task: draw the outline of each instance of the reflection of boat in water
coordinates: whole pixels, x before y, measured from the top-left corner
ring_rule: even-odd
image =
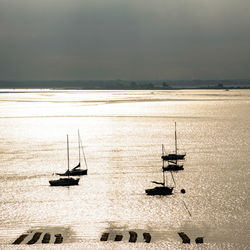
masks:
[[[62,176],[74,176],[87,175],[88,168],[87,167],[87,163],[85,155],[83,148],[82,142],[80,136],[79,129],[78,132],[78,143],[79,159],[79,164],[77,166],[70,170],[69,169],[64,173],[56,173],[57,175]],[[83,155],[86,168],[87,169],[81,169],[81,150],[82,148],[82,153]]]
[[[175,153],[171,154],[163,154],[165,153],[164,149],[164,145],[162,145],[162,157],[161,157],[163,161],[168,161],[168,165],[165,167],[163,163],[163,170],[166,171],[175,171],[184,170],[184,169],[183,165],[179,165],[178,162],[178,160],[184,160],[186,153],[184,154],[178,154],[177,142],[176,127],[176,121],[175,124]]]
[[[67,186],[78,185],[79,181],[80,178],[74,179],[75,178],[71,178],[70,179],[69,174],[67,178],[61,178],[57,180],[50,180],[49,182],[51,186]],[[68,167],[68,172],[69,170],[69,150],[68,135],[67,136],[67,151]]]

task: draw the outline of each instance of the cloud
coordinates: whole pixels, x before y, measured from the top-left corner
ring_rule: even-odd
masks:
[[[42,1],[28,0],[0,0],[0,78],[5,79],[110,79],[118,78],[125,79],[159,79],[226,78],[244,78],[249,77],[250,34],[247,29],[250,22],[250,2],[245,0],[236,1],[228,0],[215,1],[211,0],[157,0],[153,1],[145,0],[74,0],[70,1],[62,0],[46,0]]]

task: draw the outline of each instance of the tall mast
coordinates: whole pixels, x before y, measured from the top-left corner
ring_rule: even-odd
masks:
[[[69,145],[68,134],[67,137],[67,153],[68,167],[68,178],[69,176]]]
[[[80,137],[79,128],[78,130],[78,141],[79,155],[79,165],[81,163],[80,154]]]
[[[162,163],[163,161],[162,165],[163,163],[162,167],[163,177],[163,185],[165,188],[165,180],[164,167],[164,160],[162,157]],[[162,143],[162,155],[164,155],[164,146]]]
[[[177,156],[177,140],[176,127],[176,121],[175,123],[175,153]]]
[[[80,137],[80,133],[79,135],[79,139],[82,150],[83,155],[86,168],[87,169],[88,169],[86,157],[84,151],[82,141]]]
[[[164,155],[164,145],[162,143],[162,155],[163,157]],[[164,160],[162,156],[162,161],[163,162],[162,165],[162,170],[164,170]]]
[[[163,185],[165,188],[165,177],[164,170],[162,168],[163,176]]]

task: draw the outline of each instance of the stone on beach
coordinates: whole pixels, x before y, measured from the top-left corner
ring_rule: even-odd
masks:
[[[57,244],[59,244],[63,242],[63,238],[61,234],[56,234],[55,236],[56,238],[54,243]]]
[[[196,244],[202,244],[203,242],[203,237],[197,237],[195,240]]]
[[[137,233],[133,231],[129,231],[130,236],[129,241],[130,242],[136,242],[137,238]]]
[[[187,244],[187,243],[190,244],[190,239],[184,232],[180,232],[178,233],[179,235],[182,239],[182,243]]]
[[[121,241],[123,237],[123,235],[116,235],[115,237],[115,241]]]
[[[28,234],[22,234],[20,237],[15,240],[12,244],[19,244],[26,238]]]
[[[107,241],[109,234],[110,233],[103,233],[101,238],[100,241]]]
[[[45,234],[42,240],[42,243],[49,243],[50,239],[50,234],[49,233],[45,233]]]
[[[40,232],[36,232],[33,236],[31,240],[26,243],[28,244],[32,244],[36,243],[39,239],[42,233]]]
[[[146,243],[150,243],[151,239],[151,235],[148,233],[143,233],[143,236]]]

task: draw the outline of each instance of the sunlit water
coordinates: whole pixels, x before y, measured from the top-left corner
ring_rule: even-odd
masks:
[[[158,91],[106,91],[0,90],[0,152],[1,156],[0,171],[0,249],[17,248],[11,243],[22,234],[33,230],[38,231],[61,232],[64,237],[64,243],[59,245],[37,243],[33,246],[19,245],[23,249],[38,249],[42,248],[63,249],[164,249],[197,248],[195,238],[204,236],[204,242],[198,248],[211,249],[247,249],[249,245],[249,191],[250,173],[249,168],[250,156],[250,90],[234,90],[230,91],[216,90]],[[173,196],[163,197],[148,197],[144,190],[155,186],[151,181],[162,181],[161,166],[161,145],[165,144],[165,149],[170,152],[174,150],[174,124],[176,120],[177,126],[178,149],[187,153],[184,165],[185,170],[174,174],[176,185]],[[67,165],[66,134],[70,137],[70,166],[74,167],[78,163],[77,132],[79,128],[89,168],[89,175],[81,177],[79,186],[65,187],[50,187],[48,180],[59,178],[52,173],[66,171]],[[183,231],[191,238],[191,245],[184,245],[177,233]],[[137,231],[138,235],[137,243],[128,243],[129,230]],[[151,243],[143,243],[142,232],[149,232],[152,237]],[[103,232],[110,232],[110,240],[101,243],[100,238]],[[120,242],[114,242],[114,236],[119,233],[125,238]],[[186,189],[186,194],[179,193],[182,188]],[[168,178],[169,184],[174,185],[172,179]]]

